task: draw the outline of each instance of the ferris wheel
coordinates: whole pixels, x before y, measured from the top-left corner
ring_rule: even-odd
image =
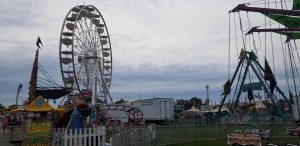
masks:
[[[92,91],[92,99],[91,103],[94,104],[100,100],[107,104],[112,101],[109,91],[112,77],[112,55],[110,39],[106,24],[101,14],[97,8],[91,5],[81,5],[72,8],[67,14],[63,22],[60,35],[59,50],[60,65],[62,77],[65,87],[71,89],[73,96],[83,91]]]

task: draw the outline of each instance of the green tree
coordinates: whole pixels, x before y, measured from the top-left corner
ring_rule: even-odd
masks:
[[[201,108],[202,103],[202,99],[201,98],[193,97],[188,101],[193,105],[191,106],[195,106],[197,108]]]
[[[0,105],[0,109],[5,109],[5,107],[1,102]]]
[[[177,101],[176,99],[176,104],[179,105],[184,105],[184,110],[187,110],[192,107],[192,103],[188,100],[184,99],[178,99]]]
[[[127,101],[122,98],[121,99],[116,101],[115,104],[121,104],[127,102]]]
[[[187,110],[191,108],[193,106],[195,106],[197,108],[201,108],[202,103],[202,99],[201,98],[193,97],[188,100],[184,99],[180,99],[176,100],[176,104],[179,105],[184,105],[184,109]]]

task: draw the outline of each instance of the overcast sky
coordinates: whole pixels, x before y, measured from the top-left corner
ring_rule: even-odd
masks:
[[[74,6],[84,4],[91,4],[98,8],[105,19],[111,40],[113,60],[113,73],[110,93],[115,101],[123,97],[129,100],[143,99],[155,97],[168,97],[181,98],[200,97],[204,99],[206,95],[205,85],[210,85],[209,93],[213,101],[219,101],[223,86],[228,77],[228,24],[229,17],[228,12],[238,4],[249,1],[241,0],[228,1],[216,0],[209,0],[205,1],[197,0],[95,0],[88,1],[70,0],[53,0],[49,1],[27,0],[0,0],[0,102],[6,105],[14,104],[18,85],[22,82],[23,86],[19,102],[24,101],[28,96],[28,89],[33,60],[36,48],[35,42],[39,34],[45,47],[40,52],[39,60],[42,65],[57,82],[62,85],[59,63],[59,39],[62,23],[68,11]],[[232,62],[231,69],[236,68]],[[236,61],[233,56],[232,61]]]

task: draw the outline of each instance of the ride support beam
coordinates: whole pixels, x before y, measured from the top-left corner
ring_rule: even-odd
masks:
[[[260,77],[263,75],[259,75],[259,74],[253,65],[254,64],[250,64],[250,65],[254,72],[257,77],[262,84],[264,89],[267,93],[274,104],[274,105],[276,109],[279,113],[283,119],[284,121],[285,119],[282,112],[279,107],[277,103],[273,97],[273,94],[271,94],[267,87],[264,83],[263,79]],[[256,65],[257,63],[257,65],[262,67],[257,60],[253,60]],[[247,61],[251,61],[248,59],[247,57]],[[263,70],[264,72],[266,71],[264,70]]]
[[[283,97],[288,104],[289,105],[289,109],[292,111],[292,105],[291,101],[287,98],[277,85],[276,84],[275,88],[279,94]]]
[[[241,88],[244,84],[247,74],[247,73],[249,69],[250,62],[247,62],[246,68],[241,82],[240,87],[234,102],[234,108],[236,108],[238,104],[242,89]],[[248,59],[247,58],[249,57],[246,57],[247,61]]]
[[[285,100],[288,104],[291,110],[292,105],[290,101],[290,99],[289,101],[285,94],[281,91],[279,87],[276,85],[275,88],[277,92],[278,90],[278,92]],[[258,67],[265,73],[265,70],[257,60],[254,60]]]
[[[239,69],[242,64],[242,63],[244,60],[244,58],[241,58],[235,71],[231,80],[230,81],[230,87],[231,87],[233,82],[234,82],[236,76]],[[228,94],[226,94],[223,99],[222,98],[221,104],[218,110],[218,112],[220,112],[224,104],[224,103],[226,100]]]
[[[253,27],[245,34],[247,35],[252,34],[254,32],[283,32],[296,31],[300,31],[300,28],[276,28],[262,29],[258,29],[258,27]]]
[[[281,14],[285,15],[296,16],[300,16],[300,11],[290,10],[275,9],[269,8],[265,8],[253,7],[249,7],[245,5],[247,4],[239,4],[239,5],[235,7],[235,8],[228,12],[234,12],[245,11],[250,12],[248,11],[252,12],[269,13]]]

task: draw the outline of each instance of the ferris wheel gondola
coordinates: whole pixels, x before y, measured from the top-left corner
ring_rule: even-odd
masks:
[[[81,5],[72,8],[67,14],[62,25],[61,33],[60,34],[59,51],[60,65],[62,77],[65,87],[71,89],[73,96],[87,90],[92,91],[92,99],[91,103],[94,104],[100,100],[107,104],[112,101],[109,91],[112,77],[112,53],[110,39],[106,24],[101,14],[97,8],[91,5]]]

